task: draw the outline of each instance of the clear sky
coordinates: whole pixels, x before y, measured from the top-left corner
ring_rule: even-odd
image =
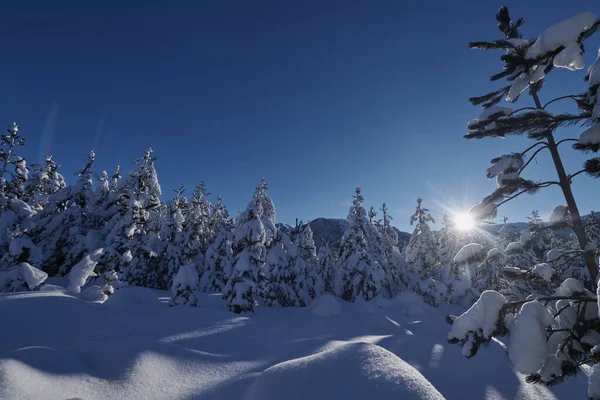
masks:
[[[25,153],[29,162],[40,162],[45,154],[53,154],[69,182],[91,148],[97,152],[97,169],[112,171],[118,163],[130,172],[133,163],[150,145],[158,158],[156,165],[165,198],[172,198],[172,190],[184,183],[189,192],[202,180],[214,195],[221,194],[233,214],[244,208],[261,176],[265,176],[281,222],[292,223],[296,217],[307,221],[321,216],[345,218],[356,186],[362,187],[368,206],[386,201],[399,229],[409,230],[408,220],[420,195],[439,219],[446,210],[465,210],[496,187],[484,176],[491,157],[523,149],[528,140],[515,138],[468,141],[462,138],[468,121],[481,112],[466,100],[501,85],[488,82],[491,74],[501,70],[500,53],[468,50],[468,41],[500,38],[493,18],[499,6],[508,5],[514,18],[525,16],[524,34],[532,38],[549,25],[586,9],[600,14],[598,0],[558,1],[383,1],[138,1],[20,1],[3,3],[0,48],[3,58],[0,70],[0,125],[17,121],[28,143]],[[521,198],[499,210],[513,221],[523,220],[534,207],[546,217],[554,206],[564,202],[558,189],[547,189],[538,196]],[[543,100],[558,95],[585,91],[584,72],[553,71],[541,96]],[[583,177],[575,185],[575,193],[583,212],[600,208],[598,197],[600,182]],[[554,178],[548,156],[543,154],[524,177],[535,179]],[[565,163],[571,171],[578,170],[586,157],[565,147]],[[587,65],[594,61],[600,41],[600,34],[588,42]],[[558,135],[579,133],[578,129]]]

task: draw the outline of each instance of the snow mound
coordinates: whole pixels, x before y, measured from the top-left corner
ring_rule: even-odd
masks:
[[[342,311],[342,306],[339,301],[333,294],[325,293],[319,297],[314,300],[310,305],[310,312],[316,316],[325,317],[332,317],[341,315]]]
[[[435,387],[414,368],[392,353],[376,345],[365,343],[350,343],[334,349],[313,355],[280,363],[264,371],[247,393],[245,400],[306,400],[325,400],[336,399],[353,400],[376,399],[380,400],[439,399],[444,398]]]
[[[390,302],[392,308],[397,311],[401,311],[404,315],[409,316],[416,316],[425,314],[433,309],[431,306],[425,303],[422,297],[411,291],[406,291],[400,293],[393,298]]]
[[[373,315],[382,313],[381,305],[382,301],[377,299],[369,300],[368,301],[361,297],[359,297],[354,301],[353,306],[354,312],[358,315]]]
[[[101,287],[97,285],[91,285],[82,291],[77,297],[85,301],[98,302],[104,302],[108,297],[107,295]]]
[[[156,293],[152,290],[148,288],[138,287],[126,287],[118,290],[107,299],[104,304],[111,307],[153,307],[164,306],[164,304],[160,302]]]
[[[454,263],[460,263],[469,262],[475,259],[481,259],[485,256],[483,253],[484,249],[482,245],[477,243],[472,243],[464,246],[460,249],[454,258]]]

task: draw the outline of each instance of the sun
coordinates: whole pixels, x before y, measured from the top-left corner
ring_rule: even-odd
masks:
[[[462,213],[454,216],[453,220],[457,229],[463,231],[468,231],[474,228],[475,226],[475,222],[473,218],[467,213]]]

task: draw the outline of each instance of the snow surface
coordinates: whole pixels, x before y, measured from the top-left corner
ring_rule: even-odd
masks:
[[[367,342],[380,347],[363,346],[364,350],[348,352],[337,351],[341,360],[368,353],[391,362],[385,367],[372,366],[383,375],[370,377],[385,385],[406,382],[394,372],[410,365],[429,381],[446,399],[574,399],[586,397],[588,381],[584,373],[566,380],[564,384],[550,388],[526,383],[523,375],[515,372],[501,344],[493,341],[475,357],[467,361],[458,347],[447,343],[448,324],[444,321],[445,314],[461,314],[463,309],[452,305],[437,309],[428,308],[418,317],[406,316],[405,309],[391,300],[386,308],[378,307],[379,313],[358,315],[355,304],[341,302],[342,314],[334,318],[325,318],[313,315],[309,308],[256,308],[256,314],[237,315],[230,313],[219,295],[200,294],[199,307],[167,307],[169,292],[158,292],[142,288],[123,288],[116,291],[103,305],[84,301],[56,285],[61,281],[53,278],[44,287],[44,291],[0,294],[0,311],[3,321],[11,321],[11,329],[0,329],[0,400],[124,399],[131,400],[178,399],[195,400],[243,400],[256,381],[269,379],[260,374],[274,365],[318,354],[352,343]],[[340,388],[353,382],[338,372],[347,366],[335,365],[327,373],[334,377]],[[398,358],[392,357],[378,347],[395,354]],[[370,386],[362,374],[361,381]]]
[[[125,287],[118,290],[107,299],[103,304],[109,307],[127,308],[148,307],[157,307],[164,306],[158,298],[155,291],[151,289],[142,287]]]
[[[589,378],[588,397],[593,400],[600,399],[600,364],[596,364],[593,368]]]
[[[333,317],[341,315],[342,311],[342,307],[339,299],[335,296],[329,293],[325,293],[317,298],[311,303],[309,308],[311,313],[318,316],[325,317]]]
[[[384,400],[407,399],[415,399],[431,400],[444,398],[419,371],[392,353],[376,345],[367,343],[350,343],[313,355],[280,363],[263,371],[244,400],[328,400],[332,399],[361,400],[370,398]]]

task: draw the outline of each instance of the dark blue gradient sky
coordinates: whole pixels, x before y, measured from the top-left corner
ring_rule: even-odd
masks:
[[[486,180],[485,171],[492,156],[523,149],[526,139],[465,141],[466,123],[481,112],[466,100],[498,86],[487,79],[501,68],[499,53],[468,50],[468,41],[498,38],[494,17],[499,1],[143,1],[19,1],[3,3],[0,42],[3,58],[0,70],[0,124],[18,121],[29,144],[24,152],[30,162],[39,162],[45,154],[54,154],[69,182],[91,148],[97,152],[97,169],[112,171],[118,163],[129,172],[133,161],[150,145],[159,159],[156,164],[165,197],[170,199],[173,189],[184,183],[189,193],[202,179],[214,195],[222,194],[233,215],[245,206],[262,175],[267,179],[280,221],[291,223],[296,217],[307,220],[321,216],[345,218],[356,185],[362,186],[368,206],[387,202],[398,227],[406,229],[418,195],[441,221],[442,213],[465,209],[495,188],[495,182]],[[547,26],[582,10],[600,12],[598,1],[507,1],[514,17],[525,16],[524,34],[533,38]],[[558,189],[549,189],[539,195],[508,204],[499,213],[521,221],[535,207],[546,217],[554,206],[564,202]],[[584,73],[559,70],[551,74],[541,99],[585,90]],[[583,212],[598,208],[598,183],[583,177],[574,187]],[[543,154],[525,177],[533,179],[553,178],[548,156]],[[565,162],[570,170],[578,170],[586,156],[566,149]],[[587,65],[596,58],[600,35],[588,42]],[[558,134],[578,134],[577,129]]]

